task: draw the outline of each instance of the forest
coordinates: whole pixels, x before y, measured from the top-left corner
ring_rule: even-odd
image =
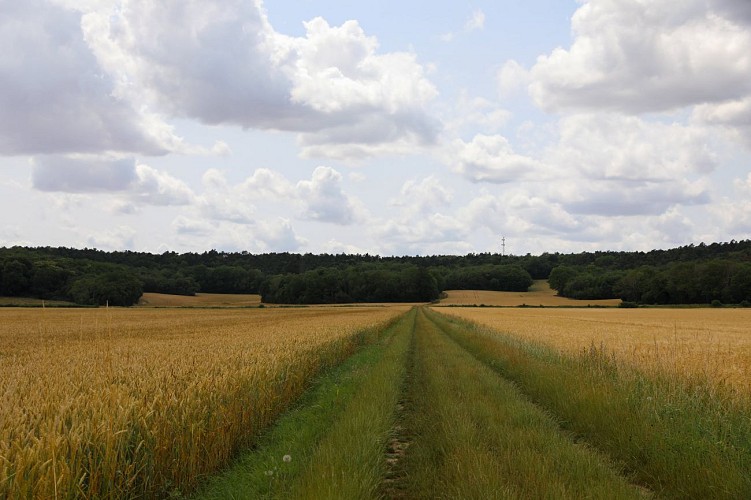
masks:
[[[71,301],[83,305],[134,305],[144,292],[190,295],[197,293],[260,293],[264,302],[288,304],[371,302],[419,302],[436,300],[444,290],[461,289],[511,291],[526,291],[535,279],[546,279],[560,295],[577,299],[620,298],[628,304],[749,304],[751,300],[751,240],[682,246],[647,252],[599,252],[526,254],[522,256],[481,253],[461,256],[447,255],[383,257],[374,255],[223,252],[212,250],[201,253],[152,253],[125,251],[107,252],[99,250],[58,247],[0,247],[0,296],[21,297]]]

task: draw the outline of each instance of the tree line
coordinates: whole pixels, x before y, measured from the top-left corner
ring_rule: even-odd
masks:
[[[134,305],[144,292],[194,295],[198,292],[211,293],[260,293],[264,302],[288,304],[370,302],[423,302],[436,300],[444,289],[527,290],[532,282],[531,276],[518,264],[491,264],[493,259],[468,257],[467,261],[451,258],[433,266],[418,257],[401,257],[385,258],[367,255],[322,255],[281,253],[258,255],[210,251],[202,254],[154,254],[130,252],[105,252],[87,249],[14,247],[0,249],[0,296],[18,296],[70,301],[85,305]]]
[[[434,300],[443,290],[460,289],[526,291],[534,279],[549,279],[551,285],[560,295],[580,299],[620,298],[627,302],[651,304],[704,303],[715,301],[738,303],[751,301],[751,240],[703,244],[646,252],[586,252],[565,254],[545,252],[539,255],[503,256],[493,253],[472,253],[462,256],[446,255],[385,257],[374,255],[223,252],[183,253],[167,252],[160,254],[127,251],[111,252],[60,247],[0,247],[0,296],[19,296],[72,301],[81,304],[133,305],[144,292],[190,295],[197,293],[260,293],[265,302],[278,303],[407,302]]]

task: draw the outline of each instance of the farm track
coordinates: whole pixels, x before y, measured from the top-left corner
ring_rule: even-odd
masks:
[[[386,498],[390,499],[463,498],[743,498],[746,464],[742,437],[707,449],[701,439],[715,440],[686,431],[695,422],[708,423],[694,416],[662,422],[659,416],[639,413],[632,423],[621,411],[634,412],[627,386],[612,386],[608,371],[576,371],[574,360],[535,354],[499,340],[491,334],[422,306],[404,315],[373,344],[365,348],[335,370],[345,369],[327,391],[338,396],[330,403],[307,402],[307,417],[300,417],[274,449],[252,473],[246,459],[238,474],[258,476],[263,484],[253,495],[244,485],[233,498]],[[294,468],[287,464],[285,474],[267,479],[262,472],[291,449]],[[363,354],[370,360],[353,372],[346,372],[346,365]],[[330,409],[324,419],[315,416],[323,405]],[[316,435],[305,430],[318,418]],[[685,450],[698,449],[699,464]],[[292,441],[307,432],[309,441]],[[700,464],[720,463],[714,470]],[[718,475],[713,484],[707,474]],[[600,418],[598,429],[592,415]],[[572,405],[560,406],[562,399]],[[701,474],[701,481],[691,479]]]
[[[420,308],[417,313],[406,391],[401,400],[405,404],[397,413],[400,418],[394,427],[400,429],[397,449],[401,450],[391,467],[385,497],[392,498],[640,498],[651,496],[647,490],[631,484],[614,470],[608,457],[577,443],[543,410],[528,400],[513,384],[485,365],[453,340],[441,324],[440,318]]]

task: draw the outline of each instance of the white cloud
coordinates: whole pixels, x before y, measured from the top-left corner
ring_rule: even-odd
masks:
[[[731,138],[751,149],[751,95],[742,99],[724,102],[716,104],[706,104],[698,106],[694,109],[693,118],[699,123],[719,126],[728,132]]]
[[[470,17],[466,20],[460,33],[458,34],[464,34],[483,29],[485,24],[486,17],[484,11],[477,9],[471,13]],[[443,42],[452,42],[459,35],[454,32],[449,32],[444,34],[440,37]]]
[[[192,203],[194,199],[194,193],[185,183],[166,173],[157,170],[145,164],[137,164],[135,169],[137,180],[130,188],[131,193],[131,197],[139,202],[151,205],[164,206],[187,205]]]
[[[738,1],[668,0],[657,2],[635,2],[628,0],[589,0],[578,9],[572,18],[573,43],[569,49],[558,48],[548,55],[539,57],[531,72],[530,92],[537,104],[548,110],[573,109],[607,109],[635,113],[668,110],[705,103],[715,103],[743,98],[751,93],[751,33],[748,29],[748,19],[731,16],[735,12],[747,12],[749,8]]]
[[[528,71],[515,60],[508,60],[497,73],[498,90],[501,97],[510,97],[518,90],[526,86],[530,83],[530,75]]]
[[[37,157],[33,162],[32,173],[32,184],[35,189],[42,191],[53,191],[73,193],[110,192],[126,191],[138,179],[135,169],[134,159],[130,158],[115,160],[92,158],[72,158],[54,155]]]
[[[198,198],[199,207],[205,216],[211,219],[242,224],[252,224],[257,222],[257,204],[262,201],[266,204],[281,204],[289,216],[293,214],[302,219],[344,225],[363,219],[366,215],[361,203],[344,192],[342,186],[342,175],[331,167],[319,166],[312,172],[310,180],[302,180],[294,184],[280,174],[268,169],[257,169],[252,176],[237,184],[230,184],[221,171],[214,169],[207,170],[203,177],[204,192]]]
[[[458,99],[455,108],[452,112],[452,119],[446,122],[444,137],[451,136],[462,136],[465,132],[474,133],[481,131],[485,133],[495,133],[506,126],[512,116],[511,112],[499,106],[495,102],[479,97],[471,97],[463,90]]]
[[[131,250],[135,248],[135,238],[138,232],[130,226],[119,226],[118,227],[91,235],[86,240],[87,246],[94,248],[113,251],[127,249]]]
[[[373,155],[392,150],[405,151],[405,143],[414,145],[434,142],[438,124],[426,111],[426,105],[438,94],[413,54],[397,52],[378,54],[376,38],[366,36],[356,21],[348,21],[338,27],[332,27],[320,17],[305,23],[306,36],[298,38],[281,35],[270,25],[260,1],[216,0],[209,2],[195,0],[156,5],[149,0],[124,0],[120,9],[110,13],[93,12],[85,16],[83,26],[86,37],[101,66],[119,82],[114,94],[132,101],[148,103],[151,108],[178,117],[189,117],[210,124],[231,124],[247,127],[301,132],[303,154],[309,156]]]
[[[254,171],[253,175],[242,182],[238,189],[243,192],[247,193],[248,197],[254,199],[282,199],[292,197],[294,192],[294,186],[285,178],[277,172],[267,169],[262,168]]]
[[[173,220],[172,226],[177,233],[180,246],[199,249],[212,248],[222,249],[228,251],[248,251],[256,253],[275,251],[275,252],[296,251],[307,244],[307,240],[297,235],[289,219],[280,217],[249,224],[237,224],[225,221],[216,221],[179,216]]]
[[[307,241],[297,235],[289,219],[280,217],[275,220],[261,222],[254,232],[254,237],[258,239],[262,246],[262,251],[297,251],[303,246],[307,244]]]
[[[169,134],[158,128],[158,120],[141,111],[139,107],[114,95],[115,82],[100,67],[83,38],[81,31],[81,14],[40,0],[20,2],[4,1],[0,18],[0,46],[7,47],[0,55],[0,155],[123,152],[157,155],[167,153],[170,145],[165,142]]]
[[[547,163],[562,169],[567,176],[574,170],[587,179],[670,181],[708,173],[714,170],[718,161],[712,147],[712,137],[705,129],[674,123],[667,124],[649,121],[636,117],[600,113],[596,114],[580,114],[563,118],[559,124],[560,136],[558,144],[553,148]]]
[[[415,215],[422,214],[430,214],[442,209],[446,210],[451,203],[453,196],[450,190],[444,186],[435,176],[430,176],[418,181],[413,179],[405,182],[401,189],[399,198],[391,201],[392,205],[403,207],[407,211]]]
[[[173,220],[172,225],[176,232],[181,235],[185,235],[206,236],[212,234],[216,227],[207,221],[192,219],[182,215],[180,215]]]
[[[711,199],[706,183],[701,181],[691,182],[680,179],[673,181],[621,181],[615,182],[579,180],[557,182],[555,188],[549,189],[549,198],[561,204],[569,213],[600,215],[605,216],[660,215],[676,205],[687,205],[708,204]]]
[[[111,159],[81,156],[71,157],[53,155],[36,157],[32,163],[32,186],[39,191],[70,193],[109,193],[120,194],[127,199],[114,208],[118,213],[135,213],[138,205],[173,206],[191,204],[194,200],[194,193],[186,184],[174,177],[144,164],[137,164],[133,158]]]
[[[197,204],[203,216],[211,220],[232,222],[238,224],[252,224],[255,220],[255,206],[249,192],[240,185],[231,185],[220,170],[210,169],[203,174],[202,181],[204,189],[202,194],[197,197]]]
[[[507,139],[500,135],[489,135],[477,134],[469,144],[459,139],[454,141],[446,155],[445,160],[452,168],[456,172],[474,182],[507,183],[529,178],[540,170],[541,165],[537,160],[516,153]]]
[[[710,209],[715,218],[718,222],[715,227],[726,229],[724,230],[733,237],[725,239],[737,239],[737,234],[746,234],[751,233],[751,173],[748,173],[746,177],[737,179],[733,183],[734,189],[730,196],[724,197],[716,202]]]
[[[470,18],[465,22],[464,28],[467,32],[471,31],[480,30],[484,28],[485,20],[485,15],[483,11],[477,8],[472,14]]]
[[[318,166],[313,173],[311,180],[298,182],[296,188],[296,196],[302,203],[304,207],[302,214],[303,218],[324,222],[346,225],[353,223],[358,217],[358,209],[354,201],[343,192],[341,185],[342,177],[340,173],[330,167]]]

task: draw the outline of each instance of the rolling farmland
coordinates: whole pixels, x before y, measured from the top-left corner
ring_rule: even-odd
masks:
[[[712,364],[747,370],[748,315],[742,310],[501,309],[494,308],[395,307],[160,309],[3,309],[0,331],[0,497],[61,497],[134,498],[192,494],[197,498],[580,498],[586,496],[614,498],[681,497],[743,498],[751,494],[751,395],[732,377],[708,371]],[[686,369],[713,355],[715,360],[696,370]],[[711,383],[697,383],[704,374],[712,374]],[[650,353],[650,341],[661,354]]]

